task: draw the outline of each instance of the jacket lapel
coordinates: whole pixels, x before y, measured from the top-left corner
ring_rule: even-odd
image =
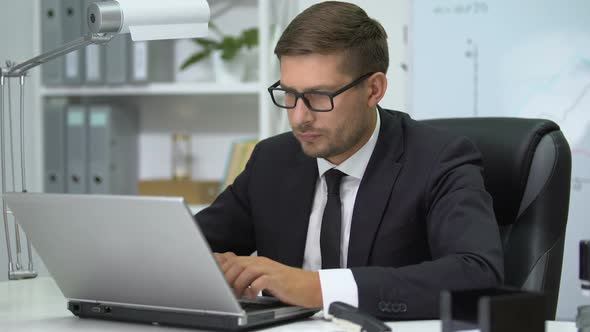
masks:
[[[310,215],[314,198],[316,182],[318,177],[318,172],[316,159],[307,156],[301,151],[296,158],[295,165],[286,172],[285,181],[281,191],[281,199],[282,203],[281,210],[281,219],[280,242],[278,246],[280,249],[279,253],[280,261],[291,266],[298,267],[302,266]]]
[[[364,174],[356,197],[352,220],[349,243],[347,267],[366,266],[369,262],[369,258],[373,242],[382,220],[385,209],[389,202],[391,193],[402,165],[399,160],[403,152],[403,129],[399,113],[394,113],[380,108],[381,126],[377,143],[371,157]]]

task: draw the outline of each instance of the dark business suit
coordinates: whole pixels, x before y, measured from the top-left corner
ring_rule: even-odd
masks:
[[[348,263],[358,286],[359,305],[361,309],[384,319],[408,319],[438,317],[439,290],[496,286],[503,281],[503,264],[501,244],[490,195],[484,189],[480,154],[470,141],[424,125],[411,119],[407,114],[380,109],[381,123],[378,140],[363,177],[356,197],[349,240]],[[316,159],[306,156],[292,133],[285,133],[260,142],[256,147],[243,173],[216,200],[210,207],[197,214],[196,218],[213,250],[217,252],[232,251],[239,255],[247,255],[257,250],[258,254],[294,267],[302,267],[307,230],[318,173]]]

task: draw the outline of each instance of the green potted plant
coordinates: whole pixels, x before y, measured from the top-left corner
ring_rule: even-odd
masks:
[[[258,28],[251,28],[243,31],[237,36],[231,36],[223,34],[215,25],[210,24],[210,29],[219,36],[219,40],[208,38],[201,38],[193,39],[193,42],[202,47],[199,51],[192,55],[182,63],[180,69],[184,70],[192,65],[211,57],[213,62],[213,68],[217,82],[238,81],[242,81],[245,75],[247,63],[244,59],[238,62],[238,58],[246,55],[246,50],[252,50],[258,46]]]

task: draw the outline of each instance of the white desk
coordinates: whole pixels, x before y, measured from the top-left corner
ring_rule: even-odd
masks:
[[[122,331],[126,332],[153,331],[196,331],[186,329],[156,326],[144,324],[122,323],[88,319],[80,319],[72,315],[66,308],[66,301],[54,282],[51,278],[37,278],[32,280],[0,282],[0,330],[14,332],[30,332],[41,331],[45,332],[70,331]],[[313,318],[264,330],[273,332],[302,331],[343,331],[337,325],[319,318]],[[427,332],[440,331],[440,321],[413,321],[388,323],[394,332]],[[547,332],[576,332],[575,324],[571,322],[547,322]]]

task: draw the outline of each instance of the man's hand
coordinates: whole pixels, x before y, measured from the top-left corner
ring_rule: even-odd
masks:
[[[249,256],[237,256],[231,252],[220,254],[215,252],[215,257],[224,274],[226,279],[233,289],[237,297],[245,296],[251,299],[255,298],[260,291],[264,290],[268,291],[283,302],[310,308],[317,308],[323,306],[319,273],[295,268],[281,264],[265,257]]]

